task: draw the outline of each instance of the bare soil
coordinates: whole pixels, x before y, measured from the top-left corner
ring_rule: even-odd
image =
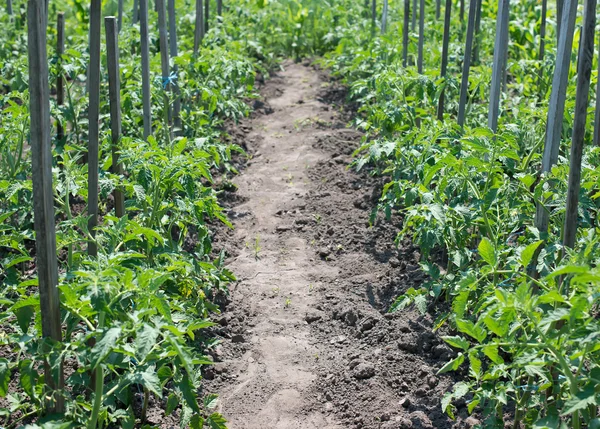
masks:
[[[455,381],[450,375],[436,376],[436,372],[455,353],[432,332],[432,316],[409,310],[387,315],[392,299],[410,287],[418,287],[425,279],[418,266],[419,251],[409,243],[393,244],[402,220],[368,222],[381,184],[364,173],[356,174],[348,165],[363,136],[348,125],[348,109],[342,88],[312,66],[288,62],[263,88],[257,112],[232,132],[253,156],[242,173],[234,179],[238,192],[228,193],[226,201],[235,230],[219,232],[215,246],[225,248],[230,256],[228,264],[238,277],[215,332],[221,343],[212,351],[216,364],[206,372],[206,390],[220,393],[220,409],[232,429],[443,428],[473,427],[478,421],[467,415],[465,404],[459,404],[457,420],[452,422],[441,412],[440,399]]]

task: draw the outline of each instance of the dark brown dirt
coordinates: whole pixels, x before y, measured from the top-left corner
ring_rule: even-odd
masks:
[[[282,72],[268,81],[262,92],[261,111],[239,126],[234,137],[242,138],[252,158],[243,173],[233,180],[239,190],[225,201],[236,230],[219,233],[215,246],[229,250],[229,264],[240,280],[231,289],[231,300],[215,332],[222,342],[212,352],[217,364],[206,373],[208,391],[220,392],[220,408],[232,429],[437,428],[471,427],[479,422],[467,415],[465,406],[459,407],[457,422],[449,420],[441,411],[440,400],[455,380],[449,375],[437,376],[436,372],[454,353],[432,331],[432,317],[409,309],[391,315],[386,312],[396,296],[410,287],[418,287],[425,280],[418,266],[419,252],[409,243],[393,244],[401,222],[398,218],[389,223],[379,219],[372,228],[367,221],[377,200],[378,181],[348,169],[352,153],[359,145],[363,135],[347,126],[343,90],[308,65],[286,63]]]

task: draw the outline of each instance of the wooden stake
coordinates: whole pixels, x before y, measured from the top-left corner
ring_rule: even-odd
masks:
[[[408,61],[408,46],[409,38],[410,6],[410,0],[404,0],[403,38],[403,67],[406,68]]]
[[[376,0],[372,0],[371,7],[371,13],[372,35],[374,35],[376,24],[377,17],[377,13],[376,8],[377,10],[376,4]]]
[[[222,16],[222,14],[223,0],[217,0],[217,16]],[[367,2],[369,1],[367,0],[366,0]]]
[[[560,38],[560,34],[562,22],[563,21],[562,17],[564,8],[564,1],[566,0],[556,0],[557,16],[557,42],[559,42]]]
[[[477,0],[470,0],[466,42],[462,76],[460,97],[458,115],[458,122],[459,126],[463,127],[465,122],[465,115],[469,86],[469,80],[471,57],[475,25],[475,17],[477,10]]]
[[[498,0],[498,13],[496,23],[496,35],[494,51],[493,67],[492,80],[490,94],[490,101],[488,115],[488,126],[495,134],[497,131],[501,92],[501,88],[504,72],[504,64],[505,52],[508,48],[507,44],[508,38],[508,30],[509,0]]]
[[[119,161],[119,147],[121,135],[121,129],[122,125],[121,120],[119,52],[118,35],[118,25],[116,17],[106,17],[105,19],[107,62],[109,81],[109,92],[111,127],[112,157],[112,173],[123,176],[123,168]],[[123,217],[125,213],[124,204],[124,196],[122,191],[116,188],[113,193],[115,204],[115,212],[117,217]]]
[[[7,0],[6,10],[8,15],[11,16],[13,15],[13,9],[12,0]]]
[[[204,37],[203,6],[202,0],[196,0],[196,12],[195,23],[194,46],[194,56],[198,56],[201,43]]]
[[[210,0],[205,0],[205,8],[204,19],[205,29],[205,33],[208,33],[209,29],[210,6]]]
[[[65,26],[64,11],[57,14],[57,45],[58,73],[56,85],[57,93],[57,104],[59,107],[64,105],[64,80],[62,64],[62,57],[64,53],[65,45],[65,37],[64,30]],[[57,139],[60,143],[64,138],[64,129],[61,119],[57,123]]]
[[[133,11],[133,24],[137,24],[139,20],[139,0],[134,0]]]
[[[58,280],[52,165],[49,78],[47,51],[47,10],[45,0],[28,0],[28,44],[30,111],[30,140],[32,159],[32,171],[34,222],[36,237],[36,264],[39,288],[42,331],[42,337],[51,339],[57,342],[62,342],[60,304],[57,286]],[[64,397],[56,391],[64,389],[64,375],[61,363],[57,378],[47,362],[44,363],[45,379],[51,398],[48,402],[48,413],[64,413]]]
[[[124,4],[124,0],[118,0],[118,28],[119,32],[120,32],[122,28],[123,14]]]
[[[560,143],[563,125],[565,103],[572,48],[577,10],[577,0],[565,0],[562,18],[561,29],[556,59],[556,65],[553,77],[546,128],[546,138],[542,163],[542,173],[548,173],[558,160]],[[535,224],[541,234],[548,232],[549,213],[543,205],[538,203],[537,207]]]
[[[596,146],[600,146],[600,42],[599,44],[599,61],[597,79],[596,95],[595,116],[594,124],[593,145]]]
[[[381,25],[381,34],[385,34],[387,30],[387,26],[388,6],[388,0],[383,0],[382,22]]]
[[[573,248],[575,245],[578,221],[579,195],[581,184],[581,168],[586,125],[591,73],[593,63],[597,0],[585,0],[584,7],[584,20],[580,42],[580,56],[578,64],[576,100],[571,149],[570,154],[570,169],[569,173],[563,241],[564,246]]]
[[[464,21],[465,9],[465,0],[460,0],[460,21],[462,22]]]
[[[475,44],[473,52],[473,64],[479,64],[480,60],[481,33],[481,22],[482,4],[482,0],[477,0],[477,8],[476,19],[475,32],[476,36],[474,42]]]
[[[547,7],[547,0],[542,0],[541,22],[540,25],[540,43],[538,57],[539,62],[540,60],[538,79],[538,87],[540,98],[542,95],[542,86],[544,75],[544,69],[545,45],[546,29]]]
[[[420,0],[419,21],[419,30],[418,53],[418,58],[417,63],[418,73],[421,74],[423,73],[423,59],[424,37],[424,30],[425,8],[425,0]]]
[[[413,5],[412,3],[413,8],[412,13],[412,17],[411,28],[412,32],[415,32],[416,30],[417,16],[417,12],[418,0],[413,0]]]
[[[140,8],[140,26],[141,48],[142,76],[143,117],[144,133],[144,139],[147,139],[152,133],[151,95],[150,88],[150,71],[149,48],[148,23],[148,0],[139,0]]]
[[[170,53],[172,58],[178,57],[177,30],[175,8],[175,0],[168,0],[169,26],[169,33]],[[180,89],[178,84],[176,81],[173,87],[174,91],[173,114],[174,125],[175,129],[181,129],[181,120],[180,116],[181,106]],[[178,67],[176,63],[173,67],[173,73],[178,77]]]
[[[89,122],[88,163],[88,228],[91,238],[88,243],[88,254],[91,256],[97,256],[97,244],[95,241],[95,230],[98,220],[98,204],[99,146],[99,119],[100,97],[100,61],[101,29],[101,0],[91,0],[90,11],[90,28],[89,32],[90,50],[89,77],[89,108],[88,112]]]
[[[438,20],[440,19],[441,11],[441,0],[436,0],[436,20]]]
[[[450,24],[451,18],[451,14],[452,0],[446,0],[445,7],[444,33],[443,36],[443,47],[442,56],[441,73],[440,75],[442,79],[445,79],[447,72],[448,57]],[[442,89],[439,97],[438,106],[438,110],[437,114],[438,120],[443,121],[444,114],[445,94],[445,89]]]
[[[172,116],[168,93],[171,92],[170,73],[169,45],[167,27],[166,9],[164,0],[156,0],[158,12],[159,39],[161,62],[161,68],[163,85],[165,93],[165,107],[167,110],[167,115],[169,124],[169,128],[171,126]]]

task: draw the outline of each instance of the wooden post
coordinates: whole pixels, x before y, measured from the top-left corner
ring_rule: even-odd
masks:
[[[57,14],[57,47],[58,73],[56,85],[57,93],[57,106],[64,106],[64,78],[62,64],[62,57],[64,53],[65,45],[65,36],[64,32],[65,26],[64,11]],[[64,138],[64,127],[60,119],[57,123],[57,139],[60,143]]]
[[[600,146],[600,42],[599,44],[599,62],[597,80],[596,94],[595,117],[594,123],[593,146]]]
[[[139,0],[140,8],[140,27],[141,49],[142,75],[142,87],[143,111],[144,139],[147,139],[152,133],[151,95],[150,88],[150,70],[149,47],[148,24],[148,0]]]
[[[419,30],[418,53],[418,58],[417,63],[418,73],[421,74],[423,73],[423,59],[424,37],[424,31],[425,9],[425,0],[420,0],[419,17]]]
[[[498,13],[496,23],[496,35],[494,51],[493,67],[492,80],[490,94],[490,101],[488,115],[488,126],[495,134],[497,131],[502,81],[504,73],[503,72],[505,59],[505,51],[507,50],[508,30],[509,0],[498,0]]]
[[[464,21],[465,9],[465,0],[460,0],[460,12],[459,17],[460,15],[460,21],[462,22]]]
[[[410,5],[410,0],[404,0],[404,5],[403,28],[403,67],[406,68],[408,64],[408,47],[409,39]]]
[[[165,107],[167,110],[167,115],[170,129],[172,119],[171,108],[169,100],[168,93],[171,92],[170,73],[169,45],[167,27],[166,9],[164,0],[156,0],[158,11],[159,43],[160,48],[161,64],[162,80],[165,93]]]
[[[172,58],[176,58],[178,55],[177,34],[177,30],[175,8],[175,0],[168,0],[169,26],[169,32],[170,54]],[[173,122],[175,129],[181,129],[181,120],[180,116],[181,106],[180,89],[178,84],[176,81],[173,90],[174,94],[173,111]],[[173,72],[177,77],[178,73],[178,67],[176,63],[173,67]]]
[[[119,32],[120,32],[122,28],[123,14],[124,4],[124,0],[118,0],[118,28]]]
[[[36,235],[36,265],[38,277],[42,332],[42,337],[51,339],[57,342],[62,342],[60,304],[57,286],[58,279],[52,166],[49,77],[47,50],[47,9],[45,0],[28,0],[28,53],[30,112],[30,140],[32,159],[32,174],[34,217],[34,227]],[[49,364],[45,362],[45,381],[49,391],[45,396],[51,398],[48,402],[48,413],[64,413],[64,397],[55,391],[64,389],[64,375],[61,363],[57,379]]]
[[[105,17],[107,63],[109,82],[109,92],[111,127],[112,159],[112,173],[119,175],[123,175],[123,168],[119,161],[119,146],[121,135],[121,129],[122,125],[121,121],[120,90],[120,75],[119,64],[118,25],[116,17]],[[124,204],[124,196],[122,191],[116,188],[113,193],[115,204],[115,212],[117,217],[123,217],[125,213]]]
[[[441,11],[441,0],[436,0],[436,20],[438,20],[440,19]]]
[[[88,158],[88,228],[91,238],[88,243],[88,254],[91,256],[97,256],[97,244],[95,241],[95,229],[97,225],[98,217],[98,211],[99,141],[99,118],[100,96],[100,61],[101,29],[101,0],[91,0],[90,9],[90,22],[89,39],[90,45],[89,80],[88,84],[89,94],[89,107],[88,111],[89,125]]]
[[[482,4],[482,0],[478,0],[477,3],[476,24],[475,27],[475,44],[473,52],[473,64],[479,64],[480,60],[481,35],[481,24]]]
[[[458,115],[458,122],[459,126],[463,127],[465,122],[465,115],[467,100],[469,89],[469,79],[471,60],[471,55],[473,42],[475,23],[475,17],[477,10],[477,0],[470,0],[465,51],[462,76],[460,97]]]
[[[413,4],[412,5],[413,7],[412,14],[411,31],[414,32],[416,31],[417,16],[417,12],[418,0],[413,0]]]
[[[383,0],[382,22],[381,25],[381,34],[385,34],[387,30],[387,26],[388,6],[388,0]]]
[[[217,0],[217,16],[221,17],[222,15],[223,0]],[[369,1],[367,0],[366,0],[367,2]]]
[[[451,14],[452,0],[446,0],[445,7],[445,17],[444,24],[443,45],[442,57],[441,72],[441,78],[445,79],[447,72],[448,57],[450,24],[451,18]],[[445,91],[443,88],[439,97],[438,106],[438,110],[437,114],[438,120],[443,121],[444,112],[445,96]]]
[[[196,10],[195,23],[194,46],[194,56],[198,56],[199,52],[200,45],[204,37],[203,6],[202,0],[196,0]]]
[[[557,43],[559,42],[560,38],[560,33],[563,20],[562,18],[564,7],[564,1],[566,0],[556,0],[557,16]]]
[[[204,19],[205,29],[205,33],[208,33],[209,29],[210,6],[210,0],[205,0],[205,8]]]
[[[540,96],[542,95],[541,92],[542,83],[544,75],[544,67],[543,63],[545,55],[545,45],[546,29],[547,7],[547,0],[542,0],[541,22],[540,25],[540,44],[539,48],[538,59],[540,62],[539,66],[538,85]]]
[[[586,125],[589,92],[592,67],[593,63],[597,0],[585,0],[584,7],[584,20],[580,42],[580,56],[578,64],[576,100],[571,149],[570,154],[570,166],[566,207],[563,242],[564,246],[572,248],[575,246],[578,218],[579,196],[581,184],[581,168]]]
[[[542,163],[542,173],[548,173],[558,160],[560,143],[563,125],[565,102],[573,40],[577,10],[577,0],[565,0],[562,18],[561,29],[556,59],[556,64],[553,79],[546,125],[546,138]],[[539,204],[537,206],[535,225],[541,233],[546,233],[548,229],[549,214],[543,205]]]
[[[133,17],[133,24],[137,24],[139,19],[139,0],[134,0],[133,7],[133,11],[132,13]]]
[[[376,0],[372,0],[371,7],[371,13],[372,35],[374,35],[376,24],[377,17],[377,13],[376,8],[377,10],[376,4]]]
[[[12,0],[7,0],[6,10],[9,17],[13,15],[13,9]]]

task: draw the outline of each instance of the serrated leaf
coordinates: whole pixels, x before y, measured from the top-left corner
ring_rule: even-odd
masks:
[[[168,398],[165,411],[165,415],[170,415],[176,409],[179,404],[179,399],[175,394],[171,393]]]
[[[465,357],[462,353],[459,353],[457,357],[444,365],[437,373],[438,374],[442,374],[448,372],[457,370],[464,361]]]
[[[504,362],[498,351],[498,346],[494,345],[488,345],[482,348],[482,350],[485,355],[493,362],[497,364],[503,364]]]
[[[488,333],[481,327],[476,325],[472,322],[467,320],[457,319],[456,321],[457,329],[461,332],[470,336],[475,339],[480,343],[484,341]]]
[[[543,239],[529,245],[522,251],[520,256],[519,261],[523,267],[527,268],[540,245],[543,243]]]
[[[566,401],[564,407],[566,408],[561,414],[561,416],[564,416],[572,414],[576,411],[584,409],[591,405],[598,405],[598,399],[596,396],[595,390],[593,385],[588,385],[583,391],[579,391],[575,396]]]
[[[484,237],[481,241],[478,247],[479,254],[484,261],[490,266],[495,267],[497,263],[496,255],[494,247],[488,238]]]
[[[35,311],[33,306],[25,306],[23,307],[17,308],[14,312],[17,319],[18,324],[22,331],[25,335],[28,331],[29,326],[34,315]]]
[[[214,394],[208,394],[204,399],[204,407],[207,409],[212,409],[216,407],[217,405],[218,399],[218,395]]]
[[[470,345],[470,344],[467,340],[459,336],[446,336],[441,338],[447,343],[453,347],[461,349],[467,351]]]
[[[8,392],[8,386],[10,379],[11,373],[8,360],[0,357],[0,397],[5,397]]]
[[[190,420],[190,429],[203,429],[204,427],[204,418],[197,414],[195,414]]]
[[[159,330],[148,324],[144,324],[137,334],[134,342],[135,346],[135,351],[138,362],[144,362],[148,354],[152,349],[156,343],[159,334]]]
[[[142,371],[137,371],[133,373],[128,374],[125,378],[127,379],[128,384],[137,384],[141,385],[149,391],[153,393],[160,398],[162,398],[162,387],[159,379],[155,372],[153,367],[149,367]]]
[[[90,353],[91,369],[95,369],[112,351],[116,347],[116,343],[121,333],[121,328],[114,327],[106,331],[100,340],[95,344]]]
[[[226,423],[228,422],[226,420],[221,414],[217,413],[213,413],[208,417],[207,421],[211,428],[212,429],[227,429]]]
[[[488,315],[483,320],[483,322],[490,331],[496,335],[500,337],[505,336],[508,331],[508,326],[503,323],[502,319],[497,320],[492,317]]]

